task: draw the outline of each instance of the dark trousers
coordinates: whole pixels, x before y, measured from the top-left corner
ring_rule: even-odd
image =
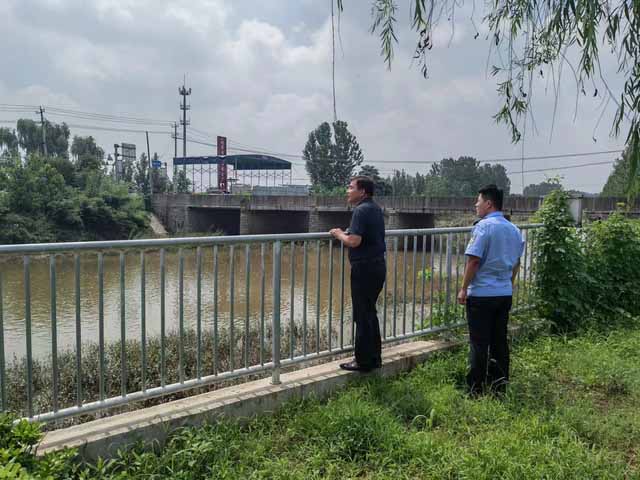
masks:
[[[503,392],[509,379],[509,350],[507,338],[507,327],[509,314],[512,304],[512,296],[492,297],[480,297],[468,296],[466,305],[470,342],[470,352],[469,356],[470,368],[467,378],[467,383],[470,393],[481,393],[487,386],[495,391]]]
[[[356,326],[355,341],[355,359],[359,366],[367,368],[375,368],[381,366],[381,339],[376,307],[376,302],[385,281],[386,271],[385,259],[381,258],[375,260],[351,263],[351,290],[353,317]]]

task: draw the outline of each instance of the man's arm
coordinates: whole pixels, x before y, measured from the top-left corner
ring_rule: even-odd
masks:
[[[356,248],[361,244],[362,240],[362,236],[352,233],[348,234],[339,228],[333,228],[329,233],[335,238],[340,241],[346,246],[350,248]]]
[[[512,281],[512,287],[514,284],[516,279],[519,272],[520,266],[520,260],[518,260],[514,266],[512,272],[511,283]]]
[[[467,260],[463,280],[462,286],[458,294],[458,303],[462,305],[466,304],[467,294],[467,290],[469,286],[476,274],[480,267],[481,258],[471,255],[467,255]]]

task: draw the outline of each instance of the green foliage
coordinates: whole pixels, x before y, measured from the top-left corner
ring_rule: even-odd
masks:
[[[501,165],[492,165],[488,164],[482,165],[475,158],[463,156],[457,159],[449,158],[442,159],[440,162],[432,165],[429,175],[442,180],[444,185],[444,189],[447,195],[458,196],[476,196],[479,189],[488,184],[495,184],[504,191],[505,195],[508,195],[510,190],[510,181],[506,173],[506,169]]]
[[[328,190],[346,186],[353,175],[356,168],[362,164],[364,157],[356,138],[348,129],[348,124],[343,121],[337,121],[332,124],[334,130],[326,121],[311,132],[303,151],[303,155],[306,162],[306,169],[310,177],[313,186]]]
[[[83,171],[83,190],[75,186],[76,173],[69,161],[63,158],[45,159],[37,155],[30,155],[24,163],[16,157],[0,167],[0,243],[30,243],[98,239],[119,239],[135,237],[147,230],[148,221],[141,198],[128,192],[126,185],[115,183],[101,171]]]
[[[375,186],[375,190],[374,192],[375,196],[383,196],[392,194],[392,188],[388,180],[384,179],[380,176],[379,171],[375,166],[369,165],[361,165],[358,175],[370,177],[374,182]]]
[[[613,314],[617,318],[640,314],[640,304],[637,293],[640,288],[640,281],[633,260],[640,256],[640,226],[637,221],[626,219],[622,212],[614,213],[606,220],[593,223],[585,227],[581,232],[575,229],[567,205],[568,193],[557,189],[548,195],[533,221],[544,223],[544,228],[534,231],[534,256],[535,286],[540,315],[552,321],[558,331],[570,331],[585,327],[591,324],[606,328]]]
[[[586,266],[579,239],[575,230],[568,206],[568,193],[562,190],[555,190],[546,197],[540,209],[533,217],[533,221],[543,223],[545,227],[534,232],[535,288],[539,302],[539,310],[542,317],[551,321],[558,331],[576,330],[587,314],[585,292],[585,285],[590,282],[586,274]]]
[[[1,126],[0,131],[0,160],[1,160],[16,156],[18,153],[19,142],[15,131]]]
[[[90,171],[97,171],[103,169],[104,154],[104,150],[96,144],[95,139],[91,136],[86,137],[74,136],[71,148],[71,153],[75,161],[77,169],[81,172],[89,170]]]
[[[66,123],[58,124],[53,124],[45,120],[45,125],[47,154],[54,157],[59,157],[68,158],[69,141],[70,131]],[[17,133],[20,147],[29,155],[33,154],[42,153],[42,128],[40,124],[28,119],[19,119],[17,122]]]
[[[589,225],[585,230],[584,248],[586,259],[587,271],[592,281],[589,291],[590,302],[598,306],[605,319],[613,314],[620,315],[621,310],[634,315],[640,314],[640,277],[638,273],[636,260],[640,258],[640,224],[632,222],[626,219],[622,212],[616,212],[605,221],[599,221]]]
[[[523,0],[519,1],[497,1],[485,3],[485,11],[477,14],[487,26],[487,38],[494,44],[492,51],[495,61],[492,72],[497,78],[497,90],[504,103],[494,116],[494,120],[507,126],[515,143],[521,139],[526,117],[532,109],[534,78],[547,76],[557,83],[554,91],[558,92],[563,67],[572,69],[577,94],[587,95],[586,89],[593,87],[593,96],[603,96],[603,116],[611,99],[617,107],[612,120],[612,133],[617,137],[623,124],[628,125],[626,139],[630,160],[630,179],[635,178],[640,168],[640,61],[640,4],[637,0],[573,1],[552,3]],[[412,0],[408,3],[411,14],[410,28],[416,33],[417,39],[413,57],[419,63],[424,78],[428,73],[427,57],[434,44],[435,31],[446,18],[453,30],[457,18],[455,14],[460,4],[452,0]],[[396,42],[396,2],[392,0],[372,0],[372,20],[371,32],[379,36],[382,57],[390,69]],[[617,74],[624,78],[624,86],[615,94],[610,87],[610,79],[604,79],[600,64],[600,54],[602,47],[607,52],[613,52],[617,65]],[[630,181],[625,190],[630,197],[637,194]],[[472,29],[477,32],[482,30],[471,16]],[[344,6],[344,0],[336,0],[340,12]]]
[[[609,176],[603,188],[601,195],[613,197],[626,195],[628,191],[630,183],[632,184],[631,191],[636,196],[640,191],[640,172],[636,172],[635,180],[631,182],[630,172],[631,166],[629,149],[626,149],[623,153],[622,157],[617,159],[614,165],[613,170]]]
[[[582,478],[614,479],[639,477],[640,471],[636,460],[640,441],[640,414],[636,406],[640,390],[640,330],[637,322],[630,328],[601,333],[590,333],[574,338],[543,336],[531,341],[519,341],[512,350],[512,381],[506,397],[499,399],[488,396],[472,400],[458,386],[465,375],[466,351],[437,354],[411,372],[394,378],[365,376],[325,401],[313,399],[290,402],[273,415],[235,421],[227,419],[175,430],[164,445],[155,445],[153,451],[138,444],[119,452],[115,459],[85,466],[73,458],[73,450],[38,459],[24,472],[34,478],[45,478],[44,471],[53,478],[102,479],[174,478],[181,480],[220,478],[328,479],[469,478],[477,479]],[[1,463],[11,469],[11,461]]]
[[[387,179],[391,186],[392,194],[396,196],[430,196],[434,197],[447,195],[446,191],[446,187],[443,181],[440,177],[429,175],[423,175],[418,172],[413,176],[403,170],[399,171],[395,171],[393,175]]]
[[[178,171],[174,180],[174,187],[176,193],[190,193],[192,184],[191,180],[187,176],[186,171],[182,169]]]
[[[71,449],[66,450],[36,458],[35,449],[42,436],[41,428],[39,424],[17,419],[10,415],[0,413],[0,479],[39,480],[55,480],[67,478],[72,478],[71,473],[80,469],[73,462],[76,456],[76,451]]]
[[[510,182],[505,169],[502,165],[482,165],[475,158],[463,156],[457,159],[446,158],[432,165],[430,172],[426,176],[418,173],[414,176],[407,174],[404,170],[395,172],[389,180],[394,196],[476,196],[479,189],[487,184],[495,184],[508,195],[510,190]]]
[[[526,196],[534,196],[543,197],[556,190],[559,190],[563,188],[561,182],[559,178],[549,178],[544,181],[537,184],[532,184],[528,185],[524,188],[523,195]]]

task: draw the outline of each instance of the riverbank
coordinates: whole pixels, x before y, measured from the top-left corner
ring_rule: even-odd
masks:
[[[462,387],[466,365],[466,350],[441,355],[408,374],[394,379],[366,378],[326,402],[310,401],[292,403],[274,416],[240,422],[223,421],[203,428],[178,430],[161,452],[144,452],[135,448],[113,461],[96,467],[78,467],[68,455],[58,454],[61,472],[74,472],[69,478],[80,478],[80,469],[90,478],[300,478],[374,478],[378,479],[417,478],[597,478],[602,479],[639,478],[640,414],[637,407],[640,396],[640,322],[608,333],[586,333],[578,337],[540,336],[533,340],[522,340],[513,348],[512,383],[505,398],[483,397],[474,401],[465,396]]]

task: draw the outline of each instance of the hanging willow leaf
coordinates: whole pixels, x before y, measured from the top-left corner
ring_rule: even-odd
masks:
[[[519,127],[531,106],[521,86],[529,83],[532,75],[561,71],[561,66],[568,63],[567,50],[573,51],[578,59],[577,65],[568,64],[574,72],[577,92],[585,92],[585,83],[598,82],[617,108],[612,118],[612,134],[619,137],[621,126],[628,126],[626,145],[630,161],[630,175],[627,192],[629,200],[639,192],[633,190],[634,181],[640,170],[640,0],[491,0],[485,3],[486,10],[483,19],[489,29],[489,36],[495,43],[498,57],[507,59],[504,64],[494,68],[492,73],[498,77],[499,94],[505,102],[493,119],[507,125],[515,143],[521,139]],[[422,75],[427,76],[427,54],[432,47],[433,29],[440,21],[451,22],[456,10],[462,7],[464,0],[410,0],[411,12],[410,28],[418,35],[414,57],[420,61]],[[394,54],[396,14],[397,7],[393,0],[373,0],[371,33],[378,33],[381,44],[381,54],[390,69]],[[607,52],[613,52],[618,63],[618,72],[624,79],[623,91],[617,94],[612,91],[601,69],[600,55],[603,46]],[[339,8],[343,9],[343,0],[336,0]]]

